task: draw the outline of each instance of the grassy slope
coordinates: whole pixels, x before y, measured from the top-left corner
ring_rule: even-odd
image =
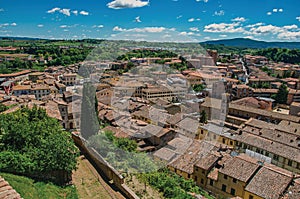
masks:
[[[69,186],[64,188],[57,186],[54,185],[50,183],[47,184],[42,182],[35,182],[32,179],[21,176],[14,175],[5,173],[0,173],[0,177],[1,175],[24,199],[60,199],[58,198],[64,199],[62,198],[69,199],[78,199],[76,188],[74,187]]]

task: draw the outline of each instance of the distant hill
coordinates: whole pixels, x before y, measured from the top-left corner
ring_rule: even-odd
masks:
[[[207,44],[220,45],[236,47],[256,48],[283,48],[296,49],[300,49],[300,42],[271,42],[259,41],[250,39],[240,38],[234,38],[236,39],[232,39],[218,40],[202,42],[201,44]]]
[[[14,37],[0,36],[0,40],[9,40],[7,39],[12,40],[24,40],[22,41],[27,40],[48,40],[46,39],[35,38],[27,37]]]

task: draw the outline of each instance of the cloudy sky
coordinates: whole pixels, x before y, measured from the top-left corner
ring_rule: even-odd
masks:
[[[146,40],[169,40],[178,41],[182,40],[201,41],[217,39],[234,38],[251,38],[259,40],[272,41],[300,41],[300,12],[299,8],[300,4],[299,0],[151,0],[147,1],[141,0],[0,0],[0,36],[21,36],[47,38],[80,39],[85,38],[106,38]]]

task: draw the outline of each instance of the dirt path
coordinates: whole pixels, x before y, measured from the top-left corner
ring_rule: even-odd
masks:
[[[89,162],[88,160],[83,157],[85,156],[80,156],[78,160],[77,170],[73,172],[73,182],[75,185],[77,189],[78,193],[80,199],[125,199],[125,197],[118,192],[117,192],[108,185],[103,179]]]
[[[128,179],[130,179],[129,177],[126,181],[126,184],[142,199],[162,199],[164,198],[160,192],[159,194],[159,192],[148,185],[145,188],[145,184],[139,181],[136,176],[133,175],[131,178],[131,180]]]

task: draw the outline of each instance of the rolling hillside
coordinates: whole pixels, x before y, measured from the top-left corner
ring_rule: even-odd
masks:
[[[236,47],[256,48],[283,48],[296,49],[300,49],[300,42],[269,42],[253,40],[249,39],[239,38],[234,38],[236,39],[219,40],[202,42],[201,44],[207,44],[220,45]]]

